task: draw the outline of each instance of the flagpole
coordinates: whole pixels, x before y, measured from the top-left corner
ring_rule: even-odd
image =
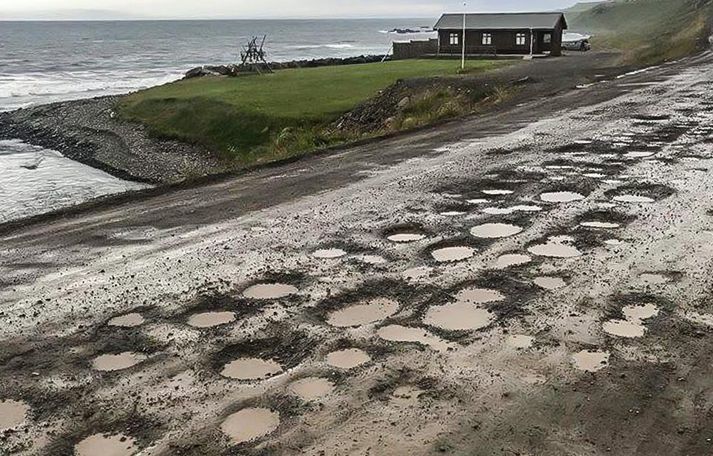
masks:
[[[461,69],[463,70],[465,69],[466,47],[466,20],[467,4],[465,1],[464,4],[463,20],[462,41],[462,50]]]

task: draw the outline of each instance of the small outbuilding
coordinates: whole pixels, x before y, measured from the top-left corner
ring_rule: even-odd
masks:
[[[438,34],[438,55],[461,55],[463,47],[464,18],[465,20],[465,51],[467,55],[495,55],[499,54],[520,55],[537,55],[548,54],[554,56],[561,56],[563,31],[568,28],[564,13],[461,13],[459,14],[444,14],[434,27]]]

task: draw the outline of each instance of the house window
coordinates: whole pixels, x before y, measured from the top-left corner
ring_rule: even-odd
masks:
[[[527,45],[526,44],[526,34],[524,33],[517,33],[516,36],[516,45],[521,46]]]
[[[550,33],[545,33],[543,37],[543,42],[546,44],[550,44],[552,41],[552,34]]]
[[[458,45],[459,43],[459,35],[456,33],[450,33],[450,45]]]
[[[492,34],[490,33],[483,33],[482,36],[482,44],[485,45],[492,45]]]

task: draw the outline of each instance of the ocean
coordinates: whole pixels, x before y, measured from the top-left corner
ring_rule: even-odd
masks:
[[[124,93],[177,80],[189,69],[200,65],[236,63],[242,46],[252,36],[267,36],[265,48],[271,61],[382,54],[388,52],[393,40],[424,39],[434,35],[426,31],[435,23],[435,19],[371,19],[367,20],[284,20],[73,22],[0,22],[0,112],[58,101]],[[54,151],[12,140],[0,142],[0,223],[35,215],[86,201],[99,196],[146,187],[142,184],[123,181],[103,172],[71,160]],[[390,33],[394,29],[412,29],[420,32],[405,34]]]

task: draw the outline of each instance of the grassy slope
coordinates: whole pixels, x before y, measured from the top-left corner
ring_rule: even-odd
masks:
[[[597,6],[588,11],[573,16],[570,20],[570,28],[574,30],[585,30],[595,34],[593,45],[601,49],[619,49],[623,51],[627,63],[644,64],[653,64],[687,55],[694,52],[700,39],[705,33],[712,9],[710,0],[633,0],[615,2]]]
[[[243,163],[269,161],[348,139],[331,135],[324,127],[341,115],[399,79],[438,76],[456,76],[460,63],[450,60],[408,60],[373,64],[283,70],[269,75],[228,78],[211,77],[182,81],[138,92],[123,99],[119,107],[123,117],[148,125],[153,134],[205,145]],[[471,61],[468,71],[484,71],[504,64],[491,61]]]

